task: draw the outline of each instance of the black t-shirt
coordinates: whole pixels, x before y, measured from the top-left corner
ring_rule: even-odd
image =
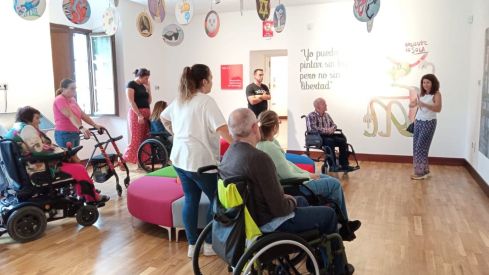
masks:
[[[259,86],[254,83],[247,85],[246,91],[246,95],[248,103],[248,108],[252,110],[258,118],[259,114],[264,111],[267,110],[268,106],[268,102],[269,101],[265,100],[255,105],[250,104],[248,97],[251,96],[257,95],[270,94],[268,87],[264,84],[261,84],[261,86]]]
[[[149,102],[149,95],[147,91],[146,90],[145,86],[134,81],[130,81],[127,85],[127,88],[130,88],[134,90],[134,100],[138,108],[148,108],[150,107]]]

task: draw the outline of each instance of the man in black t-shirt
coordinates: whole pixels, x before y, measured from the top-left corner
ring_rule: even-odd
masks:
[[[246,90],[246,94],[248,102],[248,108],[254,112],[257,117],[262,112],[268,109],[268,102],[271,98],[270,92],[268,87],[264,84],[262,84],[264,74],[262,69],[255,69],[254,72],[254,77],[255,81],[247,86]]]

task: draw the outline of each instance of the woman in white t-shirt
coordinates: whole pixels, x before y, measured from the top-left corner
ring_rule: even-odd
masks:
[[[430,146],[433,138],[437,123],[437,114],[442,110],[442,98],[439,89],[440,85],[438,80],[434,74],[427,74],[422,77],[420,85],[420,95],[410,103],[410,107],[418,106],[414,125],[413,142],[413,159],[414,173],[410,178],[414,180],[419,180],[426,179],[430,174],[428,162],[428,155]]]
[[[230,143],[232,142],[225,119],[213,98],[207,95],[212,89],[212,74],[208,66],[201,64],[196,64],[191,67],[184,68],[180,82],[179,95],[163,112],[160,117],[167,130],[173,132],[173,145],[170,158],[182,183],[185,199],[183,210],[183,221],[187,238],[189,243],[188,256],[192,258],[198,236],[197,232],[198,212],[200,199],[203,191],[207,196],[209,201],[213,201],[216,192],[218,175],[214,173],[198,174],[197,169],[204,166],[217,165],[219,161],[219,140],[220,136]],[[204,245],[204,255],[215,255],[211,245],[210,234]],[[212,217],[212,210],[210,206],[207,218],[209,222]]]

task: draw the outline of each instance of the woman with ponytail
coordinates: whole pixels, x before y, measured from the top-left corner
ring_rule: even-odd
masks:
[[[129,162],[133,163],[137,163],[137,151],[142,141],[149,136],[149,118],[151,114],[150,110],[150,106],[152,99],[149,79],[150,75],[150,71],[144,68],[134,70],[135,79],[129,82],[126,89],[128,99],[130,106],[128,113],[128,117],[131,136],[130,142],[124,154],[124,159]],[[122,165],[120,169],[124,169]]]
[[[66,148],[69,141],[73,147],[79,146],[80,142],[80,132],[87,138],[90,138],[90,131],[82,125],[82,121],[84,121],[88,124],[98,129],[102,128],[103,126],[97,124],[85,113],[81,109],[77,103],[75,96],[76,96],[76,86],[75,81],[68,79],[63,79],[60,84],[60,88],[56,91],[56,95],[53,106],[53,110],[55,122],[55,140],[58,145],[64,148]],[[79,161],[79,159],[74,155],[74,161]]]
[[[209,96],[212,86],[212,75],[208,66],[201,64],[196,64],[191,67],[185,67],[180,80],[179,95],[161,114],[161,119],[167,130],[173,132],[173,145],[170,158],[181,181],[185,197],[182,216],[189,245],[188,256],[192,257],[198,236],[197,232],[198,212],[200,199],[203,191],[212,203],[217,187],[218,173],[208,173],[200,174],[196,172],[198,168],[210,165],[217,165],[219,161],[219,137],[224,138],[228,143],[232,142],[225,119],[213,98]],[[210,235],[204,244],[203,255],[215,255],[210,244]],[[212,217],[212,209],[210,206],[207,218],[209,222]]]

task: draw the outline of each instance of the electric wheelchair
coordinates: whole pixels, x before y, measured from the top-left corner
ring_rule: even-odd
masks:
[[[42,235],[48,222],[68,217],[76,217],[77,223],[83,226],[88,226],[93,224],[98,220],[99,214],[97,207],[101,207],[105,204],[93,202],[89,203],[76,195],[74,186],[77,182],[85,193],[94,192],[92,188],[87,188],[88,183],[78,182],[68,174],[58,171],[57,167],[77,153],[83,147],[79,146],[65,152],[39,156],[22,156],[20,147],[14,140],[0,138],[0,188],[0,235],[8,232],[12,239],[19,242],[26,242],[34,240]],[[42,169],[33,172],[27,168],[34,164],[41,165]]]
[[[328,146],[323,146],[323,141],[321,135],[318,133],[309,131],[307,128],[307,118],[305,114],[300,117],[306,119],[306,130],[304,134],[305,138],[305,143],[306,155],[315,161],[319,162],[323,161],[321,168],[321,173],[326,174],[329,172],[341,172],[343,171],[345,175],[350,171],[346,170],[344,171],[340,169],[339,159],[337,155],[338,153],[335,149]],[[352,171],[358,170],[360,168],[353,146],[349,143],[347,143],[347,157],[348,159],[352,156],[355,162],[355,164]],[[323,155],[315,159],[310,156],[310,150],[319,150],[323,152]],[[341,129],[337,129],[333,135],[345,136],[344,135]]]
[[[327,235],[320,233],[317,229],[298,234],[279,232],[267,233],[263,234],[253,220],[246,206],[248,195],[247,179],[243,177],[234,177],[224,180],[219,180],[216,198],[213,204],[215,214],[213,220],[202,231],[195,245],[195,250],[192,260],[194,274],[215,274],[219,268],[214,261],[200,257],[200,251],[208,234],[212,234],[212,245],[216,253],[228,266],[228,272],[235,274],[328,274],[333,275],[335,268],[334,263],[339,261],[345,264],[345,274],[353,274],[355,268],[347,262],[345,250],[341,236],[336,233]],[[199,168],[199,173],[217,169],[216,165]],[[296,185],[302,180],[292,180],[286,184]],[[332,242],[337,242],[337,249],[333,249]]]
[[[143,141],[139,147],[137,155],[139,168],[140,167],[147,172],[151,172],[162,168],[168,165],[170,151],[171,153],[172,143],[168,134],[161,132],[151,132],[150,137]]]

